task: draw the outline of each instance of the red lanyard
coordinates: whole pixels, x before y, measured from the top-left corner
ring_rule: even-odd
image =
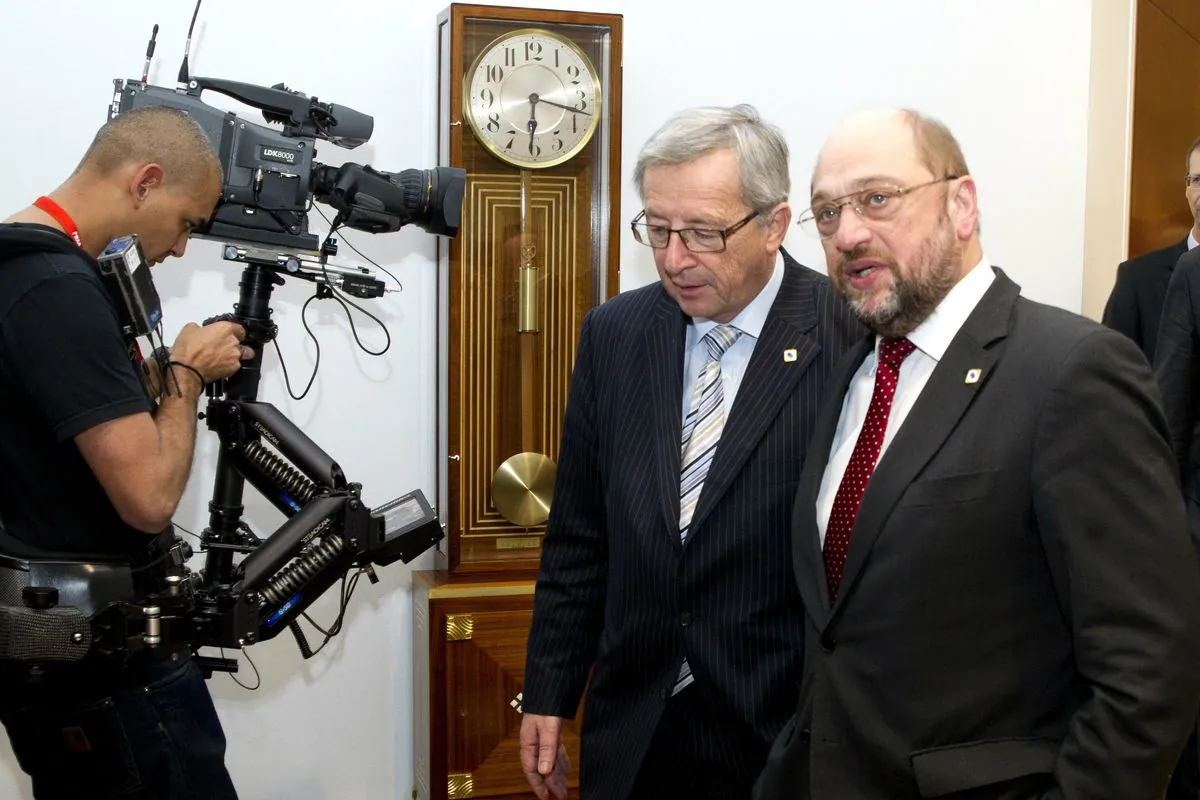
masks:
[[[53,217],[63,229],[74,241],[78,246],[82,247],[82,243],[77,226],[74,221],[66,211],[54,201],[47,197],[43,196],[34,201],[33,205]]]

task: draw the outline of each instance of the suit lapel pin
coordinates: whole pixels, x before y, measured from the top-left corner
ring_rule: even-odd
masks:
[[[981,370],[978,368],[972,368],[967,371],[965,378],[965,384],[974,384],[979,382],[981,375]]]
[[[786,363],[791,363],[797,361],[797,350],[794,348],[788,348],[783,351],[783,361]]]

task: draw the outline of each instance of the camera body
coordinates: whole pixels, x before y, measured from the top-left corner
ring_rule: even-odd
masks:
[[[329,204],[337,212],[337,225],[374,233],[389,232],[411,223],[434,235],[457,235],[466,173],[460,168],[410,169],[393,174],[350,162],[334,168],[315,161],[318,138],[350,150],[368,141],[373,131],[373,118],[349,107],[325,103],[280,85],[265,87],[229,80],[195,77],[175,89],[152,85],[137,79],[114,79],[114,93],[109,109],[110,119],[133,109],[163,105],[186,113],[202,127],[220,160],[223,174],[222,196],[206,228],[193,234],[205,238],[254,244],[283,252],[320,251],[320,239],[309,230],[308,211],[313,201]],[[202,93],[209,89],[261,110],[266,122],[281,126],[277,129],[254,123],[204,103]]]

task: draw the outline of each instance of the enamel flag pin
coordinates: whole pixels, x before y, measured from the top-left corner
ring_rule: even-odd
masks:
[[[965,378],[965,384],[974,384],[979,382],[981,375],[981,370],[978,368],[972,368],[967,371]]]
[[[797,350],[794,348],[788,348],[783,351],[783,359],[785,363],[791,363],[797,361]]]

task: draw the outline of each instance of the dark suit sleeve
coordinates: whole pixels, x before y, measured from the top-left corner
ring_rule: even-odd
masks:
[[[590,313],[583,323],[566,410],[552,505],[544,542],[535,596],[533,621],[528,642],[522,702],[524,712],[570,718],[575,715],[596,652],[603,619],[607,573],[607,549],[603,487],[599,465],[594,374],[593,321]]]
[[[1126,339],[1099,328],[1082,339],[1068,356],[1039,422],[1032,475],[1035,512],[1061,608],[1074,639],[1076,668],[1091,691],[1071,720],[1053,772],[1063,798],[1102,797],[1151,800],[1163,788],[1195,721],[1200,695],[1200,565],[1190,540],[1172,457],[1152,375],[1141,353]]]
[[[1144,350],[1145,343],[1141,341],[1141,320],[1136,299],[1135,285],[1130,262],[1122,262],[1118,268],[1116,280],[1102,316],[1103,324],[1126,335]]]
[[[1196,260],[1190,268],[1182,264],[1174,270],[1168,288],[1155,353],[1155,375],[1160,389],[1172,445],[1181,479],[1185,473],[1195,423],[1196,399],[1195,377],[1197,365],[1193,362],[1197,356],[1195,344],[1198,330],[1195,302],[1199,298],[1193,297],[1190,276],[1200,265]]]

